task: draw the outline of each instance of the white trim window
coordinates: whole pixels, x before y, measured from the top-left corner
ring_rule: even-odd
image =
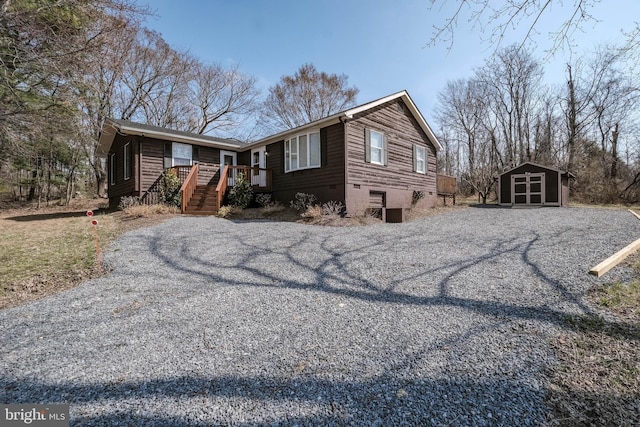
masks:
[[[385,134],[371,129],[365,129],[365,162],[386,166],[387,164],[387,138]]]
[[[311,132],[306,134],[297,135],[285,141],[284,146],[284,167],[286,173],[291,171],[321,167],[321,155],[320,132]]]
[[[116,154],[114,153],[109,155],[109,163],[110,185],[115,185],[116,183]]]
[[[123,165],[123,170],[124,180],[126,180],[130,179],[131,175],[131,147],[130,143],[126,143],[124,146]]]
[[[413,149],[414,168],[414,172],[423,174],[427,174],[427,156],[426,147],[414,144]]]
[[[172,166],[189,166],[193,164],[193,149],[192,145],[173,142],[172,145]]]

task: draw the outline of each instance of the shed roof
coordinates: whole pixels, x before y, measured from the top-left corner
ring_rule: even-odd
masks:
[[[565,174],[569,176],[574,178],[576,176],[575,175],[568,171],[563,171],[559,169],[547,166],[542,165],[532,162],[524,162],[517,166],[508,170],[504,171],[498,175],[500,175],[500,176],[513,172],[513,171],[522,167],[526,165],[531,165],[540,168],[545,169],[559,173],[564,175]]]

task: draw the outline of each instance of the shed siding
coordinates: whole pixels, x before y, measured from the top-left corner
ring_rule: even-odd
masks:
[[[347,177],[346,181],[347,207],[350,214],[357,214],[369,207],[371,192],[384,192],[385,196],[386,208],[410,208],[414,191],[422,191],[426,197],[418,203],[422,207],[433,207],[436,203],[436,149],[413,116],[407,109],[402,100],[398,99],[381,105],[358,115],[347,123]],[[366,129],[373,129],[386,135],[388,151],[386,166],[365,162],[365,137]],[[427,174],[413,172],[413,144],[427,147]]]
[[[292,200],[297,192],[303,192],[315,195],[319,202],[338,201],[345,202],[344,185],[344,127],[342,122],[320,129],[321,149],[321,167],[284,173],[284,141],[280,141],[267,146],[267,168],[272,168],[273,195],[275,200],[286,202]]]
[[[568,179],[559,171],[530,163],[526,163],[518,167],[499,176],[499,182],[500,186],[499,193],[499,200],[500,204],[507,205],[511,205],[511,176],[514,175],[532,173],[545,173],[545,205],[566,205],[568,198]]]

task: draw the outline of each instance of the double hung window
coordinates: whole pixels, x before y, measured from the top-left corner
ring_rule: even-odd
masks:
[[[426,174],[427,170],[427,160],[426,147],[418,145],[414,145],[414,172]]]

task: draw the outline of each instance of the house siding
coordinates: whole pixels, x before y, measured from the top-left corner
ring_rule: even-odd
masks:
[[[135,137],[118,135],[114,140],[110,150],[109,154],[115,154],[115,161],[116,165],[115,172],[115,184],[111,184],[112,179],[108,176],[108,192],[110,199],[110,206],[113,207],[117,206],[121,197],[128,196],[133,196],[137,195],[136,187],[136,177],[138,172],[139,156],[137,140]],[[124,147],[129,142],[131,149],[131,174],[129,179],[124,180]],[[109,172],[111,169],[110,165],[106,165]],[[110,162],[111,156],[108,157]]]
[[[301,170],[284,173],[284,140],[267,145],[267,168],[272,168],[273,198],[287,204],[293,198],[298,191],[315,195],[319,202],[338,201],[345,203],[344,184],[345,180],[344,167],[344,127],[341,122],[333,125],[320,129],[321,149],[321,167],[317,168]]]
[[[148,138],[145,138],[141,143],[141,149],[142,157],[141,161],[142,167],[141,184],[142,182],[140,196],[144,195],[158,179],[164,170],[164,145],[166,141]],[[198,176],[198,185],[205,185],[217,183],[219,175],[220,150],[216,148],[197,146],[198,152],[199,173]]]
[[[397,99],[361,113],[347,123],[347,146],[346,187],[347,209],[350,214],[360,214],[371,206],[371,194],[384,193],[385,208],[408,208],[412,206],[413,191],[423,191],[425,196],[417,205],[421,207],[434,207],[437,199],[436,180],[436,149],[402,100]],[[366,129],[371,129],[383,133],[387,139],[387,166],[365,162],[365,137]],[[413,149],[414,143],[427,148],[427,174],[413,172]]]
[[[164,145],[166,141],[143,137],[118,135],[115,139],[109,154],[116,153],[116,185],[109,184],[109,197],[111,206],[115,207],[123,196],[138,196],[143,197],[160,177],[164,170]],[[216,185],[219,179],[220,159],[220,150],[212,147],[197,146],[199,167],[198,185]],[[132,147],[132,174],[129,180],[124,181],[123,147],[128,141]]]

